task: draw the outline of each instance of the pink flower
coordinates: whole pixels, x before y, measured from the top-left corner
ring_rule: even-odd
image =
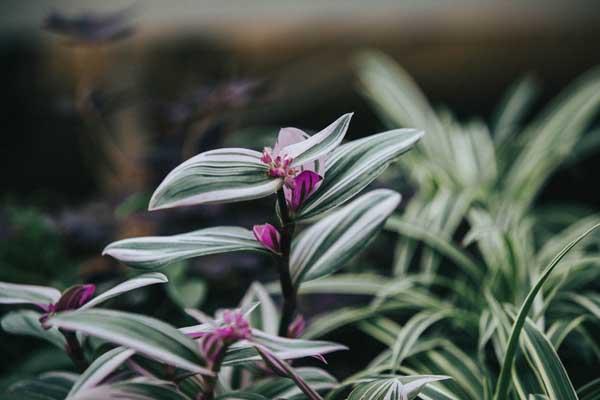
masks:
[[[281,253],[281,236],[278,230],[272,225],[267,223],[262,225],[255,225],[253,228],[253,232],[256,239],[265,247],[275,253]]]
[[[82,285],[76,285],[69,288],[64,291],[59,299],[56,303],[46,305],[42,304],[38,305],[44,310],[44,314],[39,319],[42,324],[54,313],[64,311],[73,310],[77,309],[87,303],[92,297],[96,288],[94,284],[84,284]]]
[[[224,310],[211,329],[186,333],[194,339],[200,338],[200,348],[206,360],[212,363],[216,361],[222,356],[222,352],[230,345],[241,340],[250,339],[253,334],[248,321],[241,310]]]
[[[261,161],[269,166],[268,172],[269,176],[283,179],[285,197],[289,207],[292,211],[296,211],[309,196],[313,194],[320,184],[325,166],[326,157],[324,156],[318,159],[304,164],[298,167],[291,167],[293,159],[283,152],[286,147],[303,141],[310,137],[307,133],[295,128],[284,128],[280,130],[277,141],[272,150],[269,146],[264,148]]]

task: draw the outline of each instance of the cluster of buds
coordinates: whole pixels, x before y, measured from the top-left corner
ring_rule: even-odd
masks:
[[[291,189],[295,188],[295,178],[298,172],[298,169],[291,167],[293,159],[287,155],[274,155],[273,150],[269,147],[265,147],[262,154],[261,161],[269,166],[268,173],[269,176],[279,178],[283,178],[285,186]]]
[[[252,332],[248,321],[241,310],[226,310],[221,313],[220,320],[212,329],[205,331],[191,333],[187,334],[192,337],[201,339],[200,346],[202,353],[207,361],[214,363],[220,359],[228,346],[238,341],[251,338]]]
[[[46,328],[45,323],[51,315],[57,312],[72,310],[76,310],[88,302],[92,297],[96,288],[94,284],[85,284],[81,285],[76,285],[71,287],[64,291],[59,299],[56,303],[46,304],[37,304],[44,312],[39,319],[40,323]]]

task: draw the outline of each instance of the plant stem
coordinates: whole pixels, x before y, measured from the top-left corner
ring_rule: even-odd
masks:
[[[291,244],[295,228],[295,225],[290,216],[283,189],[280,189],[277,193],[277,198],[281,219],[280,233],[281,235],[281,255],[277,264],[280,280],[283,299],[283,303],[279,328],[279,336],[287,337],[288,329],[296,313],[297,301],[297,292],[291,278],[290,269],[290,254]]]
[[[211,370],[214,374],[214,376],[209,376],[205,378],[206,384],[206,391],[203,396],[199,397],[203,400],[213,400],[215,395],[215,388],[218,381],[218,375],[220,371],[222,362],[223,360],[228,346],[224,345],[215,358],[211,365]]]
[[[67,344],[65,349],[67,353],[79,371],[82,372],[86,370],[88,366],[83,350],[74,332],[66,331],[61,329],[60,331],[66,339]]]

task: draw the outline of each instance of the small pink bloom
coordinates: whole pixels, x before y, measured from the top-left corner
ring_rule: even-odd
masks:
[[[301,315],[297,315],[290,325],[289,324],[287,335],[288,338],[297,338],[301,336],[305,330],[306,324],[304,317]]]
[[[205,358],[210,362],[216,361],[220,356],[224,348],[238,341],[251,338],[252,332],[248,321],[240,310],[225,310],[222,314],[222,320],[211,329],[207,331],[199,332],[191,332],[187,335],[193,338],[200,338],[200,348]]]
[[[286,190],[285,193],[288,206],[292,211],[296,211],[314,192],[318,188],[318,184],[322,181],[323,177],[312,171],[306,171],[302,172],[294,178],[294,184],[289,188],[292,190]]]
[[[325,157],[322,157],[317,160],[292,168],[293,158],[284,153],[284,148],[290,145],[306,140],[310,136],[298,129],[294,128],[284,128],[280,130],[277,141],[272,149],[269,147],[265,147],[260,161],[268,165],[268,176],[276,178],[283,178],[284,184],[284,189],[287,191],[294,189],[297,183],[296,179],[302,171],[314,171],[324,169]]]
[[[253,228],[253,232],[255,237],[262,245],[275,253],[280,253],[281,249],[280,243],[281,241],[281,237],[279,231],[272,225],[267,223],[262,225],[255,225]]]

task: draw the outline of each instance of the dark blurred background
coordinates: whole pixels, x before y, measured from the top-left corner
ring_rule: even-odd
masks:
[[[144,210],[151,192],[170,169],[193,154],[216,147],[239,145],[258,149],[271,144],[279,126],[296,126],[311,132],[320,129],[344,112],[356,112],[348,136],[353,139],[385,129],[358,90],[352,62],[357,51],[369,48],[380,49],[395,58],[415,79],[434,104],[451,108],[461,120],[476,117],[488,120],[506,88],[527,73],[533,75],[544,89],[540,106],[586,70],[600,64],[600,5],[596,0],[462,1],[294,1],[290,0],[236,1],[9,1],[0,4],[0,76],[3,104],[0,210],[0,280],[53,285],[62,289],[81,280],[109,285],[125,278],[130,272],[124,266],[99,255],[104,246],[115,239],[132,236],[177,233],[208,226],[230,224],[249,226],[272,218],[272,199],[234,205],[212,206],[148,213]],[[208,311],[236,304],[248,284],[256,278],[269,282],[273,276],[268,260],[244,255],[200,259],[168,270],[175,289],[152,288],[124,299],[119,306],[166,317],[176,324],[186,317],[172,313],[176,305],[197,306]],[[548,203],[567,199],[597,208],[600,204],[600,192],[589,187],[595,180],[600,158],[595,154],[553,177],[540,200]],[[36,341],[1,335],[0,385],[10,381],[16,372],[40,371],[46,361]]]

